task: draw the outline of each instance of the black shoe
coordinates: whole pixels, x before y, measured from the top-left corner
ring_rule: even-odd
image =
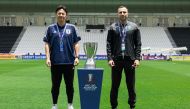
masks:
[[[135,109],[135,106],[130,106],[130,109]]]

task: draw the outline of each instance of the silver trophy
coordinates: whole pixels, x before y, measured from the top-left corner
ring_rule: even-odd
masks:
[[[87,57],[86,63],[85,64],[85,68],[90,69],[92,69],[96,67],[94,59],[95,56],[97,51],[98,43],[94,42],[87,42],[83,43],[83,45],[84,51]]]

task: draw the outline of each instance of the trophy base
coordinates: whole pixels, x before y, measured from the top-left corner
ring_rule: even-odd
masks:
[[[91,64],[87,65],[86,63],[85,68],[88,69],[93,69],[97,67],[94,65],[89,65]]]
[[[79,86],[80,102],[80,107],[81,105],[80,109],[101,109],[99,108],[100,104],[100,101],[102,85],[103,73],[103,69],[101,68],[91,69],[79,68],[77,69],[78,73],[78,80]]]
[[[85,66],[86,69],[94,69],[96,67],[95,64],[94,60],[92,59],[87,59]]]

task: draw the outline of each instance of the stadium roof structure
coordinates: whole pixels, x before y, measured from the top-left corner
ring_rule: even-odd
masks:
[[[68,7],[70,13],[71,12],[90,13],[90,12],[99,13],[115,13],[116,10],[118,6],[122,5],[126,5],[130,11],[130,13],[190,13],[190,0],[1,0],[0,3],[0,8],[1,12],[54,12],[54,11],[57,6],[57,5],[62,4]]]

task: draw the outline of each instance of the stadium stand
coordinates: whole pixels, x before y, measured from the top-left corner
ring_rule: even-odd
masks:
[[[26,54],[28,53],[33,54],[33,53],[37,54],[44,53],[44,46],[43,39],[46,29],[46,27],[44,26],[29,26],[24,34],[19,44],[14,53],[17,54]]]
[[[165,32],[164,28],[162,27],[140,27],[141,35],[142,35],[142,39],[143,47],[159,48],[172,48],[171,42],[170,41],[168,37]]]
[[[11,50],[13,46],[20,34],[23,28],[23,27],[8,26],[0,26],[0,53],[9,53]]]
[[[29,26],[23,36],[19,44],[14,53],[17,54],[34,54],[32,53],[38,54],[42,53],[42,54],[46,53],[44,51],[44,45],[43,40],[44,34],[46,30],[46,27],[44,26]],[[106,45],[106,39],[107,31],[102,32],[102,33],[94,31],[90,32],[86,32],[85,29],[85,27],[79,27],[79,35],[80,35],[82,40],[79,42],[81,46],[80,49],[80,54],[84,54],[83,46],[82,48],[84,42],[98,42],[98,48],[97,54],[104,55],[106,54],[106,48],[105,43]]]
[[[81,37],[81,41],[78,43],[81,45],[80,50],[80,54],[84,54],[83,46],[82,48],[84,42],[98,42],[98,45],[97,54],[101,55],[105,55],[106,53],[106,45],[107,31],[102,31],[104,32],[95,31],[87,32],[86,33],[85,28],[79,28],[79,33]]]
[[[26,54],[30,53],[31,54],[35,53],[36,54],[40,54],[40,53],[44,54],[44,44],[42,40],[45,32],[46,28],[45,26],[29,26],[23,36],[16,50],[15,49],[15,54]],[[169,48],[173,48],[173,47],[163,27],[139,27],[142,37],[142,48],[151,47],[151,48],[153,51],[148,53],[155,54],[156,49],[157,50],[160,50],[160,48],[164,49]],[[98,42],[98,47],[97,54],[100,55],[106,55],[106,45],[107,31],[100,32],[98,31],[85,32],[85,26],[81,26],[79,27],[78,28],[79,36],[81,37],[81,41],[78,43],[81,45],[80,50],[80,54],[85,54],[83,48],[83,43],[86,42]],[[107,26],[106,30],[109,28]]]
[[[186,46],[187,47],[187,51],[181,51],[182,54],[190,54],[190,27],[168,27],[168,29],[175,42],[177,46],[177,47]]]

